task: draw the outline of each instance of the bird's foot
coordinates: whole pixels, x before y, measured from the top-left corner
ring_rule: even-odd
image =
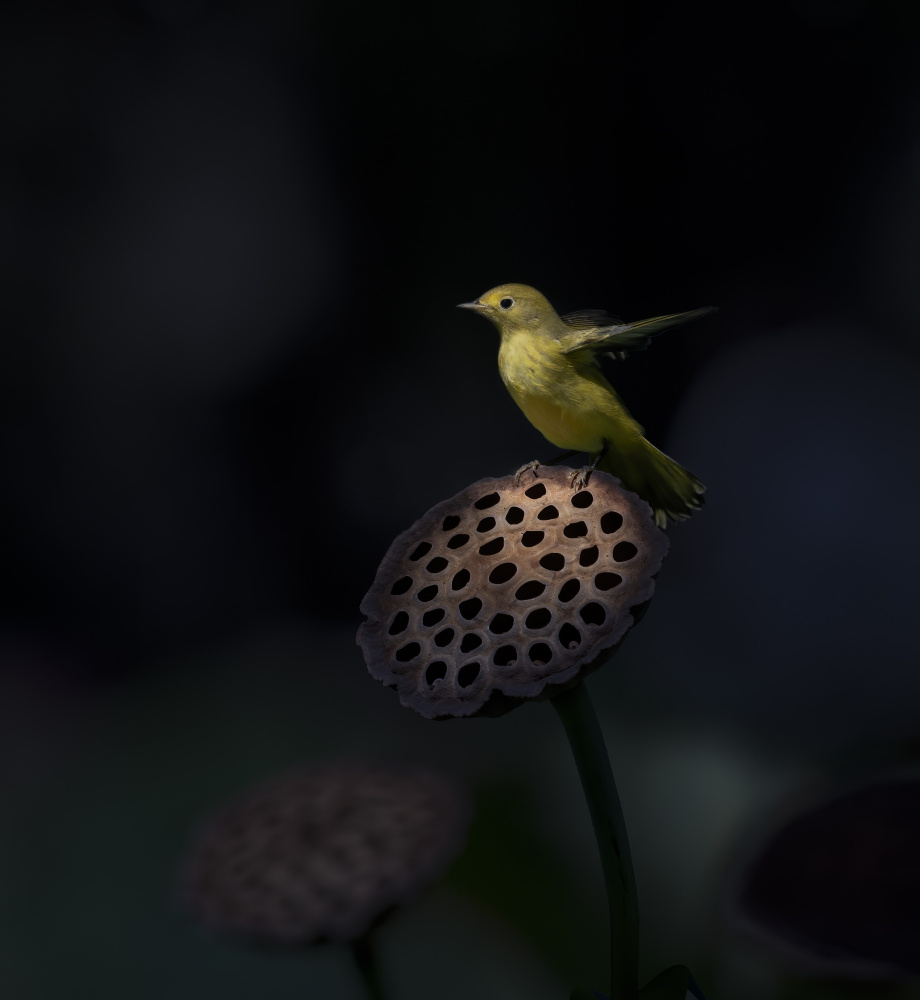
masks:
[[[519,468],[514,475],[514,486],[519,486],[522,475],[528,471],[533,472],[535,478],[539,477],[538,476],[537,470],[541,464],[539,460],[534,460]]]
[[[569,477],[570,485],[574,490],[581,490],[587,487],[591,474],[594,470],[595,466],[591,465],[572,471]]]

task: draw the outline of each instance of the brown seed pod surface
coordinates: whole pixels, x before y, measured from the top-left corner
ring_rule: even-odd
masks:
[[[653,595],[655,578],[670,543],[655,525],[650,506],[606,473],[592,472],[587,489],[572,490],[569,468],[541,466],[537,479],[528,471],[515,486],[514,477],[482,480],[434,507],[392,543],[360,608],[367,617],[356,636],[372,676],[398,691],[401,702],[429,719],[504,713],[523,701],[556,693],[599,665],[624,636]]]
[[[915,762],[901,761],[879,771],[866,771],[864,761],[854,775],[805,786],[784,802],[770,804],[769,813],[751,823],[751,841],[741,850],[729,880],[729,917],[786,964],[802,975],[884,981],[920,976],[920,872],[916,846],[920,839],[920,769]]]
[[[322,941],[355,941],[395,906],[410,900],[442,874],[462,849],[472,811],[467,797],[450,779],[433,769],[375,761],[341,760],[308,766],[257,787],[207,821],[197,836],[183,873],[182,892],[187,908],[216,933],[264,945],[299,947]]]

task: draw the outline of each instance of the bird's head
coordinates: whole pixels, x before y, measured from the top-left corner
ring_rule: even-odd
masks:
[[[552,306],[542,294],[530,286],[512,283],[498,286],[490,290],[472,302],[462,303],[457,307],[474,310],[490,320],[499,330],[502,335],[520,331],[533,332],[552,332],[554,325],[561,322]]]

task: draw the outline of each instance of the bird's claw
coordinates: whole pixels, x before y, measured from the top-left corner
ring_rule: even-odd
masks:
[[[529,471],[533,472],[535,478],[539,477],[538,476],[537,470],[541,464],[539,460],[534,460],[519,468],[514,475],[514,484],[517,488],[520,484],[521,477],[525,472]]]
[[[572,471],[569,477],[570,485],[574,490],[581,490],[587,487],[591,472],[595,470],[593,466],[586,466]]]

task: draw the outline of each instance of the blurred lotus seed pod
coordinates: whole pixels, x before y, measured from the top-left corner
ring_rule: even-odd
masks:
[[[360,608],[367,618],[356,635],[372,676],[398,691],[401,702],[428,718],[503,714],[523,701],[557,694],[600,665],[636,622],[654,593],[654,580],[669,546],[666,535],[655,525],[650,506],[607,473],[593,472],[587,488],[576,492],[570,486],[570,468],[540,466],[539,477],[483,479],[431,509],[392,543]]]
[[[793,971],[812,976],[843,976],[868,980],[896,980],[920,975],[920,774],[899,769],[857,784],[812,790],[752,845],[734,877],[730,897],[733,914],[742,927],[778,954]]]
[[[296,948],[323,941],[346,942],[358,940],[398,905],[408,902],[443,874],[463,848],[472,811],[468,796],[452,781],[434,769],[375,761],[347,759],[309,765],[257,786],[213,816],[198,833],[185,864],[181,886],[185,904],[207,927],[222,935],[259,944]]]

